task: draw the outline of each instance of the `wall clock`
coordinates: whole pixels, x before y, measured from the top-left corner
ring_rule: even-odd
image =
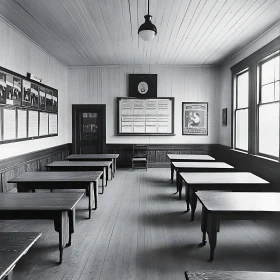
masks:
[[[152,98],[157,97],[157,74],[129,74],[129,97],[144,98]]]

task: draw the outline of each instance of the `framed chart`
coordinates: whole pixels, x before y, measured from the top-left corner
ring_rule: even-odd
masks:
[[[174,98],[170,97],[164,98],[150,98],[146,99],[130,98],[117,98],[118,119],[117,130],[117,134],[120,135],[174,135]]]

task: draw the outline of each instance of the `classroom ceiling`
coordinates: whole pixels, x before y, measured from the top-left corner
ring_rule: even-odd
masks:
[[[229,59],[270,28],[280,21],[280,0],[150,0],[150,13],[153,17],[152,22],[157,26],[158,34],[151,42],[145,42],[139,38],[137,32],[139,27],[144,21],[144,16],[147,12],[147,0],[0,0],[0,14],[53,56],[66,66],[101,65],[139,65],[148,64],[171,65],[192,65],[219,64]]]

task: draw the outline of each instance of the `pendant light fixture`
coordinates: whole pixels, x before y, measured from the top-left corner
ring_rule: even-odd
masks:
[[[152,17],[149,13],[149,1],[151,0],[148,0],[148,14],[144,16],[145,20],[145,22],[139,27],[138,32],[139,35],[143,40],[148,41],[152,40],[156,35],[157,33],[157,29],[155,25],[151,22]]]

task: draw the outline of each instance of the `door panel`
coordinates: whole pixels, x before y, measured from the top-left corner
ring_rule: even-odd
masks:
[[[105,153],[106,139],[106,109],[105,105],[73,105],[72,110],[72,119],[73,123],[72,130],[72,152],[77,154],[94,153]]]

